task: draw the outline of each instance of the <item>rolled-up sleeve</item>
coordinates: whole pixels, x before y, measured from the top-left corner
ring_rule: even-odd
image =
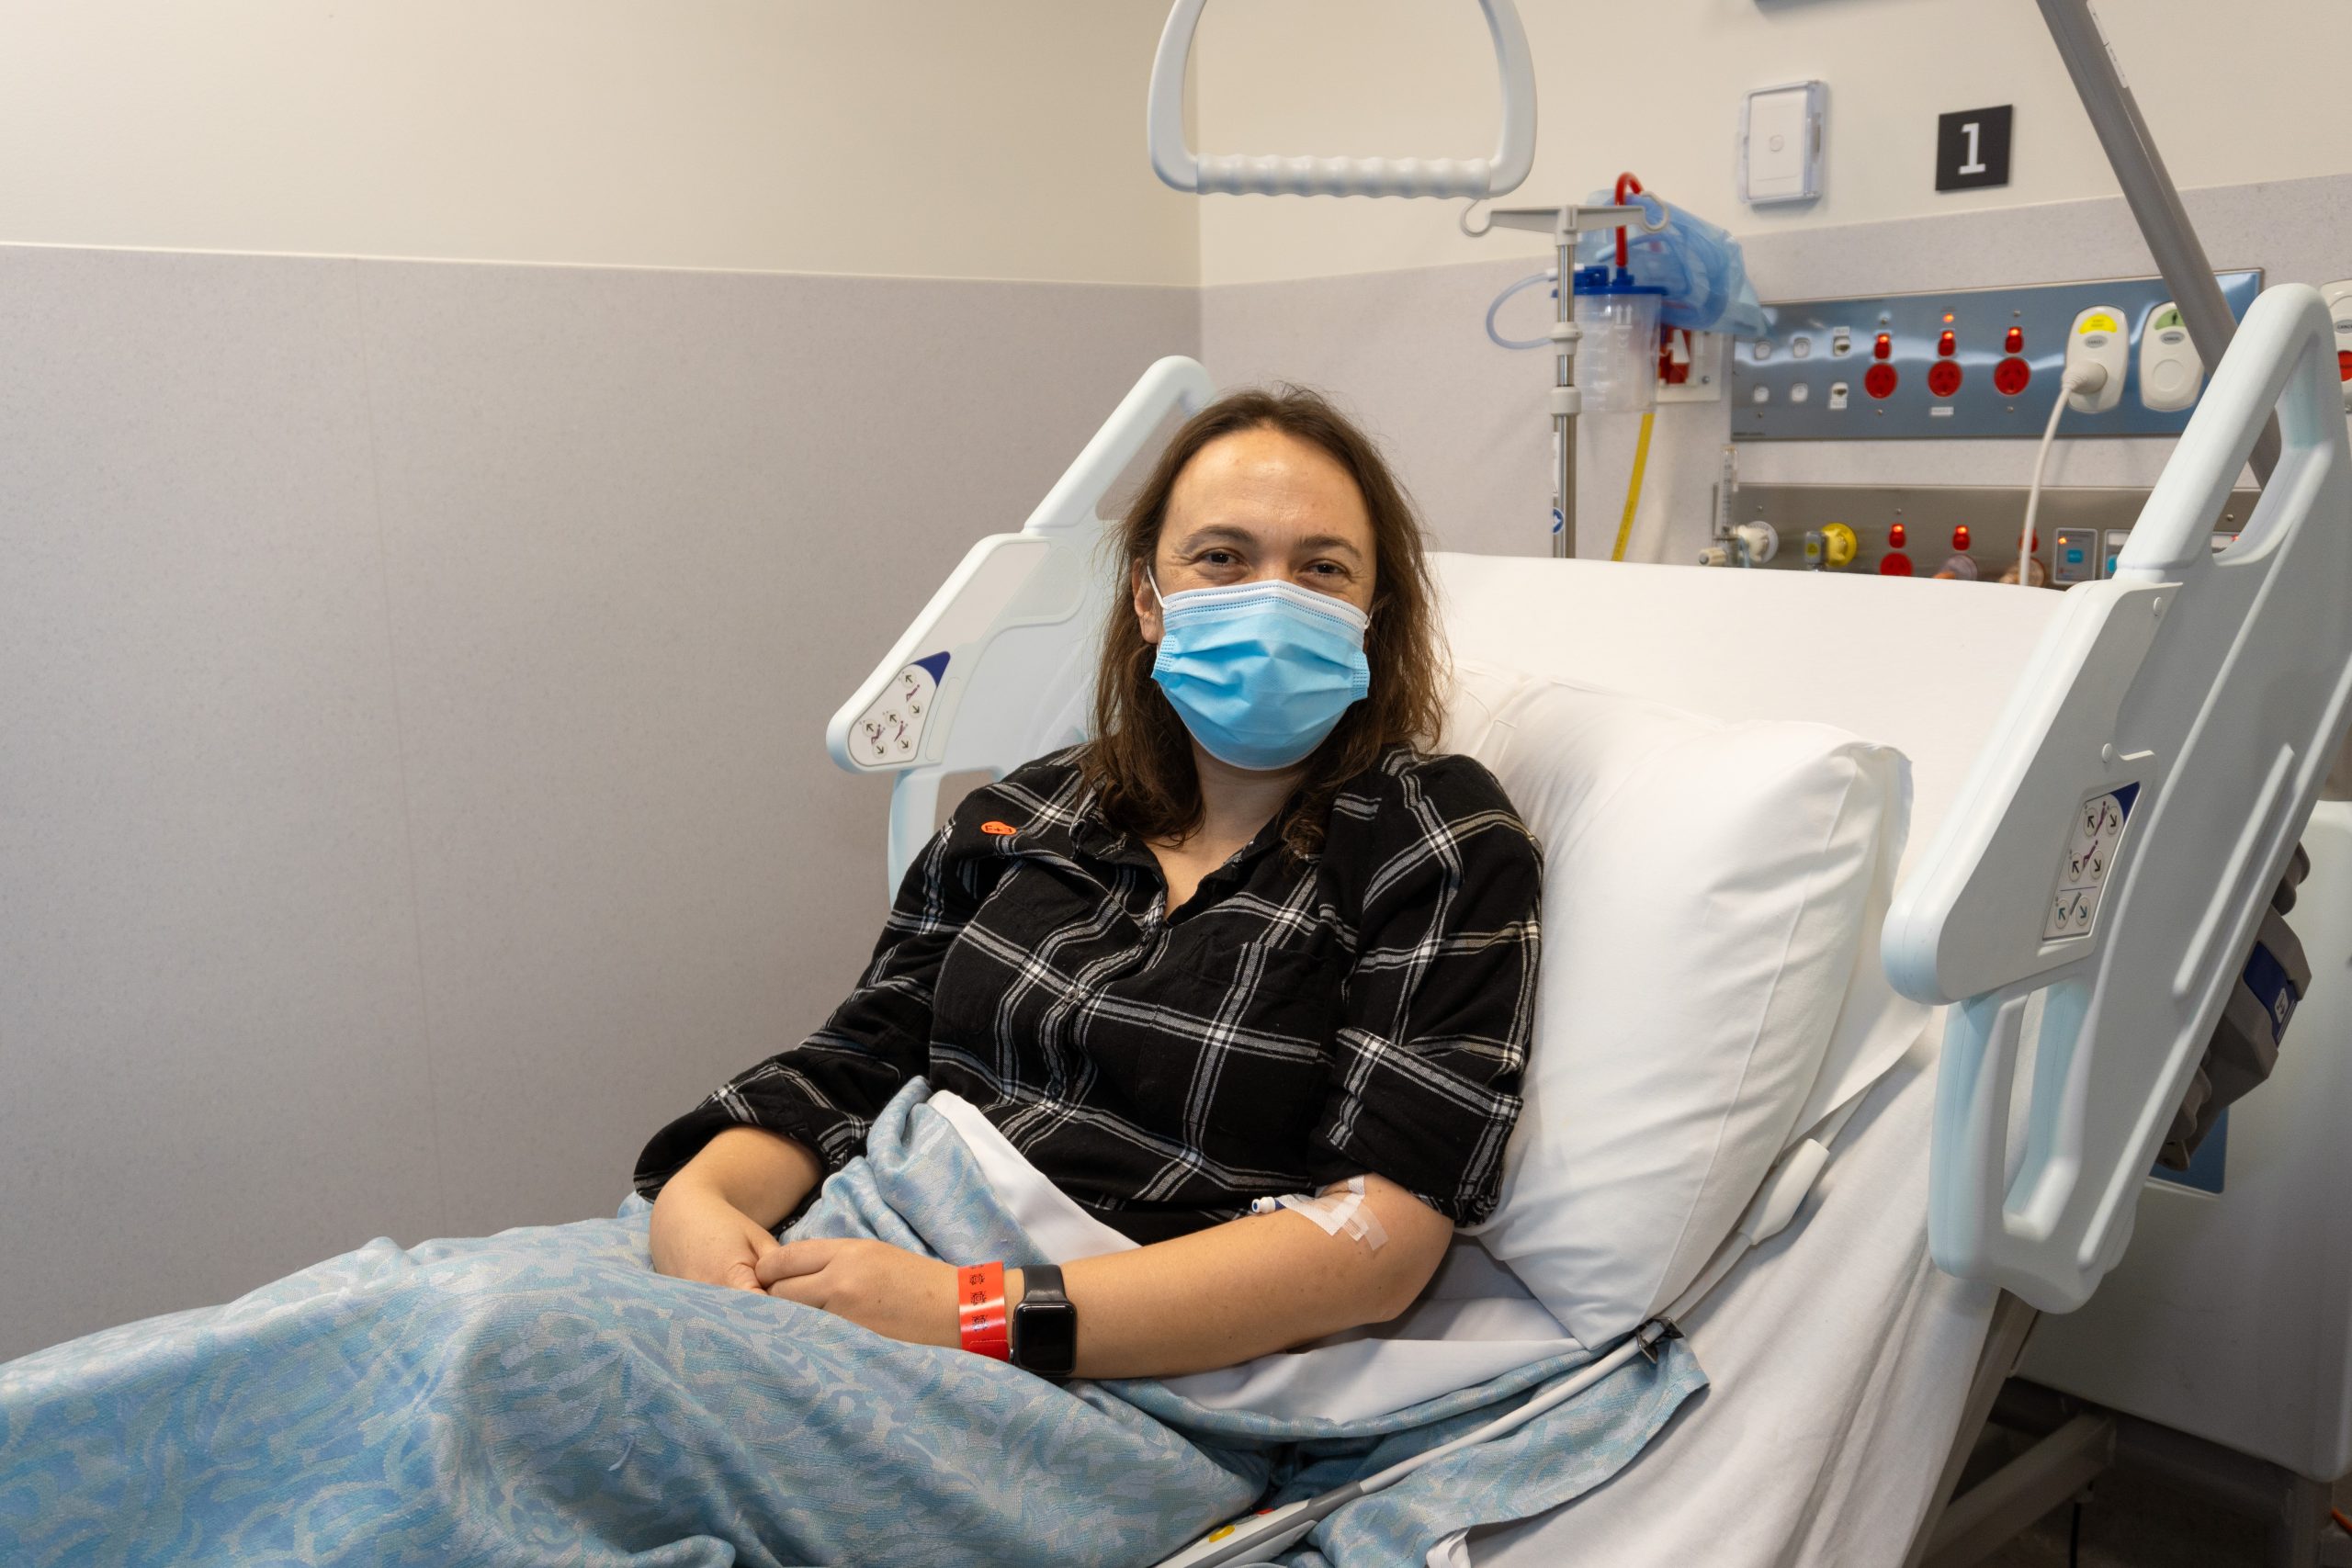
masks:
[[[1441,756],[1396,769],[1360,835],[1335,832],[1331,851],[1357,853],[1363,867],[1357,943],[1335,1041],[1332,1089],[1316,1131],[1317,1175],[1329,1180],[1370,1171],[1392,1179],[1461,1225],[1483,1221],[1497,1203],[1504,1149],[1521,1108],[1520,1089],[1532,1030],[1540,940],[1541,853],[1498,784],[1484,768],[1467,758]]]
[[[820,1028],[798,1044],[741,1073],[654,1135],[639,1156],[635,1188],[649,1200],[719,1132],[736,1124],[763,1128],[805,1145],[832,1172],[862,1152],[872,1120],[899,1088],[924,1069],[932,1030],[933,991],[942,961],[984,897],[988,865],[963,850],[977,832],[958,833],[951,822],[908,870],[871,961],[854,988]]]

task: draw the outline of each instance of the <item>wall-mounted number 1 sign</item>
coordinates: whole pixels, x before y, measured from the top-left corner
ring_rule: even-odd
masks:
[[[1943,114],[1939,117],[1935,188],[1940,192],[2008,185],[2013,106],[1997,107]]]

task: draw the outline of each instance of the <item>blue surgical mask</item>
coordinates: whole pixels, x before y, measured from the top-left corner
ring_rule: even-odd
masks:
[[[1148,573],[1161,609],[1163,631],[1152,673],[1193,736],[1210,755],[1234,767],[1262,772],[1293,766],[1312,752],[1369,687],[1370,671],[1363,645],[1369,622],[1363,612],[1337,597],[1273,580],[1184,591],[1163,597]]]

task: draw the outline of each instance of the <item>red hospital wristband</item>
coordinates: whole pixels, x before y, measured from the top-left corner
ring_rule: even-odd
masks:
[[[1010,1362],[1011,1352],[1001,1261],[964,1266],[957,1271],[957,1305],[960,1343],[964,1350]]]

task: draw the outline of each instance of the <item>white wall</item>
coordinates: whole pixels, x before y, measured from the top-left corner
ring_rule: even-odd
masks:
[[[0,0],[0,242],[1046,280],[1189,283],[1196,277],[1196,203],[1158,186],[1142,151],[1144,87],[1163,6],[1150,0]]]
[[[1312,276],[1540,253],[1531,236],[1461,236],[1450,204],[1179,197],[1151,178],[1142,151],[1143,88],[1164,0],[0,0],[0,242],[1049,280],[1210,283]],[[1539,67],[1542,137],[1524,201],[1585,194],[1623,167],[1742,233],[2104,196],[2113,184],[2030,0],[1520,0]],[[1471,0],[1219,0],[1203,20],[1193,73],[1202,144],[1217,151],[1483,152],[1491,143],[1495,92],[1483,28]],[[2188,186],[2352,171],[2352,139],[2339,134],[2342,0],[2109,0],[2103,17],[2178,181]],[[1733,196],[1733,119],[1746,88],[1807,75],[1830,83],[1828,197],[1812,208],[1747,209]],[[2014,184],[1996,191],[1937,195],[1930,177],[1936,113],[2002,101],[2018,106]]]
[[[1539,71],[1539,142],[1533,175],[1514,199],[1533,204],[1583,197],[1627,167],[1682,204],[1743,234],[2108,196],[2114,182],[2031,0],[1519,0]],[[1204,152],[1469,154],[1492,147],[1497,92],[1484,28],[1469,0],[1230,0],[1207,8],[1193,66]],[[2343,0],[2109,0],[2099,14],[2176,179],[2183,187],[2352,172],[2352,136],[2345,135]],[[1209,284],[1337,275],[1543,253],[1540,238],[1505,233],[1472,240],[1456,231],[1455,203],[1216,197],[1201,204],[1201,277]],[[1743,92],[1803,77],[1827,82],[1826,197],[1812,207],[1747,209],[1734,194],[1735,122]],[[1937,115],[2002,103],[2017,105],[2012,185],[1996,190],[1938,195],[1932,186]]]

